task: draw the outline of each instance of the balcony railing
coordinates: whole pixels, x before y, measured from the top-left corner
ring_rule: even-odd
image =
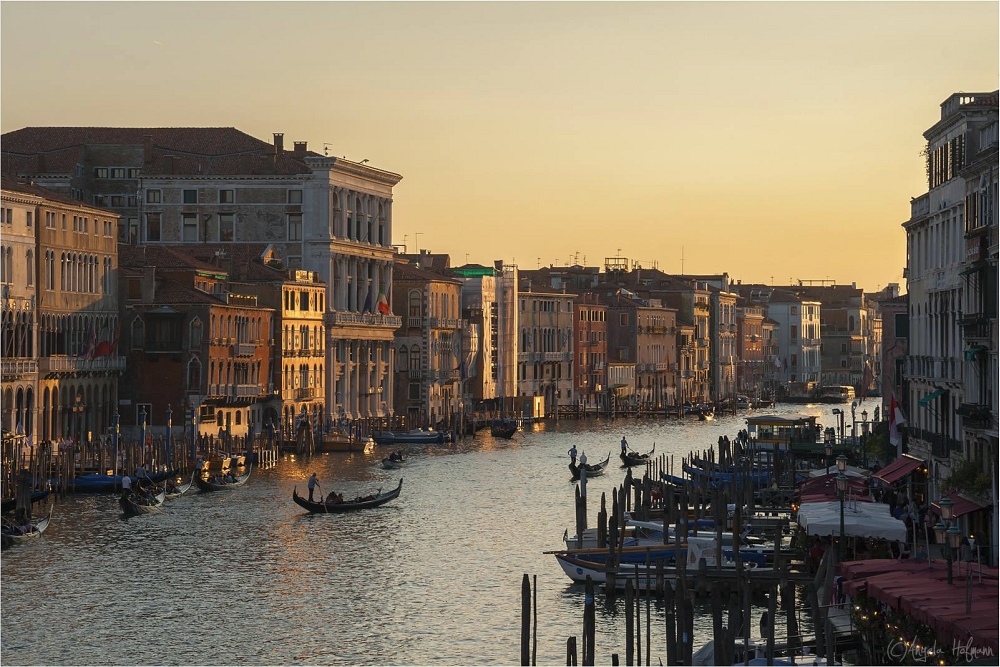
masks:
[[[407,328],[422,328],[422,317],[407,317]]]
[[[313,399],[315,396],[315,387],[300,387],[295,389],[295,396],[296,400],[300,400]]]
[[[990,406],[981,404],[969,403],[962,403],[957,412],[962,418],[962,427],[977,430],[985,430],[990,429],[993,425],[993,417],[991,413]]]
[[[557,362],[564,361],[565,357],[563,352],[545,352],[543,360],[546,362]]]
[[[39,357],[38,362],[38,372],[43,373],[55,373],[89,371],[123,371],[127,361],[123,358],[102,357],[95,359],[88,359],[81,357]]]
[[[262,389],[259,385],[251,384],[238,384],[233,387],[234,391],[230,394],[237,397],[254,397],[262,393]]]
[[[235,357],[250,357],[254,355],[255,349],[255,345],[248,343],[235,343],[232,347],[232,355]]]
[[[966,339],[988,339],[990,335],[989,321],[984,315],[976,313],[966,315],[959,319],[959,324],[963,329],[963,334]]]
[[[433,317],[429,319],[429,325],[431,328],[442,329],[458,329],[461,325],[460,320],[455,319],[439,318]]]
[[[449,381],[456,380],[460,378],[460,374],[459,370],[455,369],[456,370],[441,370],[438,374],[438,378],[443,381]]]
[[[345,311],[331,311],[324,314],[324,325],[329,326],[360,325],[383,327],[396,329],[402,325],[402,317],[393,315],[385,315],[374,313],[364,313]]]
[[[37,373],[38,369],[38,365],[37,361],[33,359],[19,360],[14,360],[4,359],[2,362],[2,374],[7,378],[13,379],[14,376]]]
[[[408,369],[408,375],[411,380],[418,380],[423,378],[424,374],[423,369]]]
[[[664,362],[663,363],[659,363],[655,364],[655,370],[658,371],[664,371],[669,370],[669,364]]]

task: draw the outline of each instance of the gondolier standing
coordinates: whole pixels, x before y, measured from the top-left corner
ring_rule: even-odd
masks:
[[[621,453],[623,456],[627,456],[628,444],[625,437],[623,436],[621,440]]]
[[[577,449],[575,443],[568,452],[571,457],[571,465],[575,466],[577,458]]]
[[[313,502],[314,489],[320,485],[317,478],[317,473],[314,471],[310,477],[307,484],[309,492],[309,501]]]

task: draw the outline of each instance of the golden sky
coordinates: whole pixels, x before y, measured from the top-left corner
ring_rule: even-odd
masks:
[[[0,124],[4,132],[30,125],[169,126],[233,126],[270,142],[272,132],[345,157],[404,175],[395,190],[394,243],[450,253],[454,264],[505,259],[526,268],[577,262],[595,266],[618,254],[673,273],[688,273],[726,273],[747,283],[827,279],[875,290],[902,279],[909,199],[926,191],[921,134],[940,118],[939,104],[955,91],[987,92],[998,88],[998,4],[994,2],[692,3],[6,3],[0,7]]]

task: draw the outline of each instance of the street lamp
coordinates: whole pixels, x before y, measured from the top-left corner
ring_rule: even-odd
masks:
[[[77,443],[78,445],[82,444],[82,430],[83,412],[85,411],[86,407],[84,403],[82,394],[77,394],[75,401],[71,409],[76,416],[77,426]]]
[[[837,457],[836,462],[838,472],[842,474],[846,472],[847,462],[847,457],[842,453]]]
[[[836,478],[840,507],[840,538],[838,542],[838,561],[843,563],[844,553],[844,540],[845,528],[844,507],[845,497],[847,489],[848,478],[842,471]],[[840,456],[837,461],[839,469],[843,457],[846,465],[846,457]]]
[[[843,441],[844,437],[844,427],[845,413],[840,408],[835,408],[831,411],[834,416],[839,416],[839,434],[841,442]]]
[[[953,550],[958,548],[961,538],[961,532],[956,523],[952,523],[953,513],[953,503],[949,497],[944,497],[939,503],[941,518],[934,528],[935,533],[938,543],[945,546],[947,561],[947,584],[952,585],[952,572]]]

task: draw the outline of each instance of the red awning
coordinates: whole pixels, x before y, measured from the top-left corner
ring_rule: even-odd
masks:
[[[879,471],[873,474],[873,476],[888,484],[892,484],[901,479],[923,465],[924,465],[924,460],[905,454]]]
[[[985,506],[975,502],[963,496],[957,492],[953,492],[947,496],[952,502],[952,511],[953,517],[959,517],[978,510],[985,509]],[[941,514],[939,503],[932,503],[931,507],[931,511],[938,515]]]

